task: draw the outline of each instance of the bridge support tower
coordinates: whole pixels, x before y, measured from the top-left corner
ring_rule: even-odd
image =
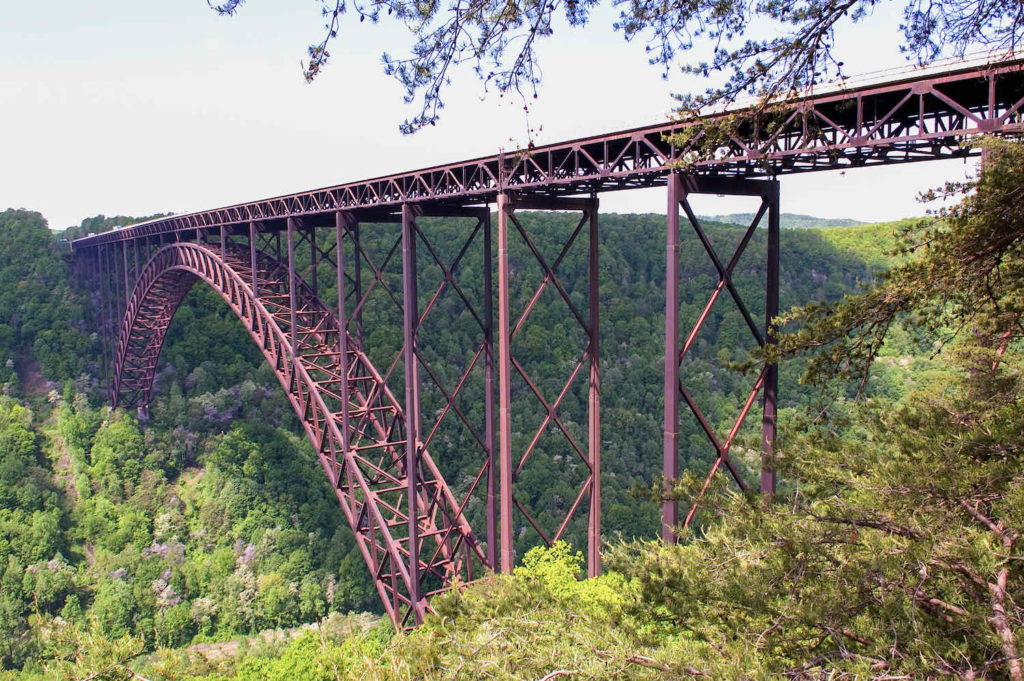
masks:
[[[680,523],[679,501],[665,501],[662,510],[662,538],[674,544],[678,527],[690,525],[715,474],[724,466],[741,490],[746,491],[749,485],[729,455],[732,444],[759,396],[763,404],[760,487],[762,494],[771,495],[776,490],[773,456],[775,442],[778,383],[778,365],[768,364],[761,369],[728,432],[724,436],[717,432],[680,378],[680,366],[693,346],[713,307],[723,292],[727,291],[759,348],[775,342],[774,320],[779,311],[780,230],[779,221],[779,181],[691,175],[672,172],[669,176],[667,195],[664,414],[663,475],[667,482],[679,479],[679,417],[682,403],[686,405],[715,452],[715,458],[703,484]],[[695,194],[758,197],[760,205],[729,260],[723,262],[691,206],[688,197]],[[717,272],[718,280],[692,327],[680,345],[680,211],[691,227]],[[765,279],[765,321],[763,327],[756,322],[733,282],[733,272],[758,228],[766,223]]]
[[[600,494],[601,482],[600,429],[598,199],[520,197],[504,192],[497,196],[498,230],[498,327],[500,487],[501,572],[511,572],[514,564],[515,509],[548,546],[562,538],[585,500],[587,504],[587,567],[589,576],[600,574],[601,516]],[[525,326],[537,302],[548,288],[555,290],[567,307],[568,317],[575,321],[584,338],[584,350],[562,382],[557,396],[545,395],[515,356],[512,342]],[[579,461],[585,466],[585,476],[555,532],[545,532],[535,517],[537,509],[530,509],[514,492],[515,481],[535,452],[541,438],[549,428],[555,428],[564,438],[569,452],[566,463]],[[549,263],[538,247],[535,238],[515,215],[518,210],[569,212],[577,216],[575,225],[555,259]],[[509,236],[520,237],[544,273],[542,279],[519,314],[513,314],[510,292]],[[544,417],[526,446],[517,449],[513,442],[511,385],[514,380],[524,385],[535,398],[544,412]],[[577,242],[586,244],[587,310],[580,310],[559,278],[559,268]],[[584,370],[587,383],[587,442],[582,446],[558,411],[564,399]]]

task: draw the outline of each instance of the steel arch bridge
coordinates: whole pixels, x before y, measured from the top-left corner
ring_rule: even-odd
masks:
[[[474,579],[487,570],[512,570],[516,532],[531,531],[548,544],[575,528],[588,534],[588,574],[600,572],[601,510],[598,200],[599,192],[664,185],[667,193],[663,474],[679,477],[679,414],[684,403],[715,453],[704,488],[722,468],[742,490],[749,482],[729,454],[734,439],[758,401],[763,406],[760,490],[770,494],[776,485],[771,463],[778,384],[777,367],[768,365],[755,377],[727,432],[718,432],[680,379],[680,365],[719,298],[731,299],[757,345],[771,344],[779,300],[779,179],[782,174],[959,157],[977,153],[961,142],[980,134],[1019,135],[1024,129],[1024,59],[1007,57],[906,72],[885,80],[833,87],[768,112],[744,110],[711,155],[697,156],[701,132],[676,145],[682,124],[657,125],[143,223],[74,241],[76,268],[98,311],[113,405],[147,409],[166,332],[185,294],[200,280],[223,297],[269,362],[313,445],[394,625],[405,628],[423,621],[431,594]],[[565,319],[577,332],[575,358],[560,376],[538,376],[516,353],[538,301],[546,296],[564,304]],[[688,196],[703,193],[754,197],[761,205],[733,253],[718,254],[690,206]],[[691,226],[719,276],[694,319],[680,320],[680,223]],[[758,228],[766,225],[764,320],[755,320],[731,277]],[[553,512],[517,491],[517,482],[553,439],[563,456],[544,477],[575,490]],[[574,215],[564,235],[537,235],[517,210],[565,211]],[[662,535],[672,542],[674,528],[693,519],[695,504],[681,517],[675,502],[663,505]],[[525,248],[538,270],[528,283],[510,261],[510,240]],[[437,348],[447,325],[459,323],[470,347]],[[533,404],[533,422],[512,410],[513,393]],[[541,242],[556,240],[554,254]],[[569,402],[585,406],[572,415]],[[556,522],[540,521],[541,509]],[[683,338],[681,320],[692,325]],[[450,218],[442,228],[432,218]]]

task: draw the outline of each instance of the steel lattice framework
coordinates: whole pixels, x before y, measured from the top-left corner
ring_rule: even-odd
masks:
[[[420,621],[425,611],[426,584],[443,585],[457,578],[464,582],[473,579],[471,552],[484,561],[478,542],[425,448],[418,452],[415,475],[408,475],[406,451],[409,429],[402,409],[387,385],[350,337],[342,344],[337,319],[305,284],[290,285],[287,266],[258,251],[254,262],[246,250],[178,242],[160,248],[142,270],[128,305],[113,383],[120,404],[131,406],[146,403],[158,351],[178,304],[196,281],[202,280],[216,290],[245,325],[276,374],[313,444],[356,537],[389,615],[398,622]],[[408,532],[410,517],[417,518],[414,532]],[[253,295],[253,274],[260,296]]]
[[[182,298],[199,280],[214,288],[236,314],[270,363],[319,456],[393,623],[400,628],[422,622],[429,594],[476,578],[484,569],[512,570],[517,522],[548,544],[574,527],[587,530],[589,575],[600,572],[601,508],[598,215],[596,195],[602,191],[667,186],[664,475],[678,477],[680,405],[685,403],[716,454],[704,485],[723,467],[742,489],[750,484],[728,451],[757,400],[763,402],[761,490],[771,494],[776,483],[771,464],[778,382],[777,366],[767,366],[756,378],[724,435],[716,430],[682,381],[679,369],[715,304],[730,299],[757,345],[774,342],[772,325],[779,303],[779,176],[790,173],[962,157],[977,153],[961,143],[978,134],[1016,135],[1024,131],[1024,60],[1014,58],[905,73],[884,82],[848,83],[766,110],[747,108],[709,117],[710,125],[666,123],[152,221],[76,240],[72,252],[97,309],[113,405],[147,408],[165,335]],[[581,349],[564,376],[539,379],[517,355],[518,341],[542,295],[560,301]],[[757,197],[761,207],[727,262],[719,255],[689,204],[689,195],[703,193]],[[719,277],[685,339],[680,337],[680,223],[691,225]],[[516,480],[534,461],[542,437],[556,440],[566,469],[546,471],[553,480],[574,474],[572,498],[559,508],[541,508],[517,491]],[[732,282],[738,262],[765,221],[767,241],[763,262],[766,319],[758,323]],[[546,253],[517,210],[567,211],[577,216],[556,254]],[[523,276],[511,262],[509,240],[524,247],[540,271],[518,304],[510,291]],[[465,320],[470,348],[435,347],[446,314]],[[513,435],[513,394],[524,395],[540,415],[521,441]],[[665,503],[662,535],[671,542],[681,517],[674,503]],[[583,430],[563,413],[573,390],[586,411]],[[568,257],[587,273],[572,296],[564,265]],[[456,230],[432,226],[436,216],[462,225]],[[486,204],[496,205],[497,235],[492,234],[493,216]],[[539,512],[557,523],[544,528]]]

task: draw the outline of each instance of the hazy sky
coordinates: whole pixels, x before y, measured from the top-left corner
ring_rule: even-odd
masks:
[[[332,49],[332,61],[313,85],[304,82],[300,65],[307,45],[319,39],[321,22],[314,0],[249,0],[236,18],[217,17],[204,0],[115,0],[32,2],[0,0],[0,206],[39,210],[58,229],[97,214],[144,214],[198,210],[475,157],[523,145],[532,126],[537,144],[663,121],[672,107],[671,93],[701,86],[676,76],[664,81],[658,68],[649,65],[641,43],[628,44],[610,28],[616,12],[610,8],[597,13],[590,28],[561,30],[541,48],[545,81],[527,122],[519,101],[488,94],[468,70],[456,74],[440,124],[413,136],[400,135],[397,125],[416,111],[403,104],[401,86],[382,74],[380,52],[403,53],[409,35],[399,26],[347,23]],[[783,211],[883,221],[924,212],[914,193],[950,178],[962,178],[973,166],[955,161],[785,177],[782,186]],[[847,70],[857,73],[906,64],[898,51],[898,5],[885,5],[871,22],[842,34]],[[602,194],[602,209],[619,212],[665,211],[663,189]],[[711,199],[697,209],[717,213],[747,210],[746,203]]]

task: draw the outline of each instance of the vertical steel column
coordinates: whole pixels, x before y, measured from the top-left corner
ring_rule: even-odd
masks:
[[[780,280],[780,186],[778,180],[773,180],[769,192],[766,276],[766,307],[765,340],[766,344],[775,344],[777,340],[774,319],[779,314]],[[765,368],[764,401],[762,428],[762,451],[760,485],[762,493],[768,495],[775,494],[776,480],[774,458],[774,447],[776,438],[777,416],[778,364],[772,363]]]
[[[359,347],[363,348],[363,328],[362,305],[358,303],[363,300],[361,272],[362,252],[360,240],[360,225],[354,218],[350,221],[349,228],[354,247],[353,255],[354,265],[353,273],[354,285],[354,293],[357,303],[356,316],[355,320],[356,324],[356,341]]]
[[[309,242],[311,257],[310,279],[309,283],[313,291],[314,296],[319,296],[318,271],[318,264],[316,240],[316,227],[314,226],[309,229],[308,238]]]
[[[107,313],[107,330],[108,340],[111,346],[111,368],[114,369],[117,356],[119,336],[119,314],[121,295],[121,283],[124,279],[118,272],[116,247],[116,243],[101,247],[104,251],[106,264],[106,278],[108,282]],[[108,376],[112,407],[117,407],[117,396],[114,390],[114,370]]]
[[[102,344],[103,362],[103,378],[108,379],[112,378],[113,364],[110,354],[112,350],[110,346],[108,319],[109,279],[106,266],[105,249],[101,246],[96,246],[95,251],[96,277],[96,292],[99,297],[98,301],[98,320],[100,327],[100,340]]]
[[[221,224],[219,229],[220,237],[220,254],[222,261],[226,259],[226,254],[227,230],[225,225]]]
[[[299,355],[297,333],[297,287],[295,263],[294,235],[296,226],[294,218],[288,217],[287,222],[287,245],[290,317],[290,338],[292,357],[292,364],[290,389],[294,389],[297,385],[297,378],[299,363]]]
[[[123,304],[125,308],[130,297],[132,288],[129,276],[128,254],[127,241],[121,240],[123,263],[124,289]]]
[[[508,229],[509,216],[512,206],[509,195],[500,192],[497,197],[498,227],[498,327],[499,411],[500,481],[500,568],[502,572],[511,573],[514,563],[512,514],[511,388],[511,358]]]
[[[124,317],[127,309],[131,294],[132,288],[129,271],[128,256],[128,246],[126,240],[120,240],[121,248],[123,268],[123,280],[122,278],[123,289],[122,293],[118,298],[117,314],[115,325],[117,342],[119,343],[123,328]]]
[[[492,226],[489,211],[484,219],[483,232],[483,284],[485,388],[484,404],[485,412],[485,445],[487,449],[488,467],[486,497],[487,519],[487,558],[490,568],[496,571],[498,567],[498,484],[494,424],[494,360],[493,343],[494,321],[493,313],[492,240]]]
[[[600,478],[601,472],[600,449],[601,445],[600,412],[599,343],[599,242],[597,201],[594,197],[590,217],[589,250],[589,297],[590,373],[589,388],[588,451],[591,467],[591,482],[588,536],[588,577],[595,577],[600,574],[601,520]]]
[[[257,267],[256,240],[257,236],[256,223],[250,221],[248,226],[249,230],[249,240],[251,279],[251,285],[254,297],[258,299]]]
[[[97,257],[98,275],[100,279],[100,287],[98,288],[101,298],[101,322],[103,326],[102,332],[104,343],[109,347],[110,340],[109,335],[109,301],[111,297],[111,285],[108,260],[106,253],[106,249],[102,246],[97,246]],[[113,362],[108,363],[108,368],[112,370]]]
[[[677,479],[679,475],[678,449],[679,431],[679,367],[678,363],[679,317],[679,205],[683,192],[679,175],[673,171],[668,178],[666,236],[666,276],[665,340],[663,474],[666,479]],[[675,543],[675,529],[679,522],[678,501],[664,501],[662,512],[662,538],[669,543]]]
[[[406,473],[408,509],[409,597],[416,624],[421,625],[424,609],[421,599],[419,569],[419,535],[417,499],[419,491],[419,393],[417,345],[418,306],[415,216],[410,204],[402,204],[402,251],[405,390],[406,444]]]
[[[341,393],[342,427],[342,447],[345,454],[350,450],[350,414],[349,407],[350,399],[348,379],[348,360],[347,321],[345,299],[345,278],[343,244],[343,239],[346,223],[346,216],[339,210],[335,215],[336,245],[335,255],[336,263],[338,299],[339,355],[338,370],[340,375]]]

